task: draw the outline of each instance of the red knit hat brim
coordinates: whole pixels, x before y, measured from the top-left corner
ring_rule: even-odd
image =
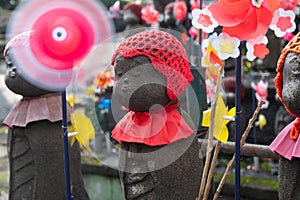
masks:
[[[142,18],[142,9],[143,7],[141,5],[133,3],[129,3],[127,4],[123,7],[123,9],[124,11],[129,10],[133,12],[140,20],[141,25],[144,22]]]
[[[190,67],[187,55],[185,50],[181,43],[172,35],[166,32],[162,31],[154,30],[149,31],[144,31],[140,33],[134,35],[128,38],[120,44],[112,57],[111,63],[113,66],[116,56],[120,54],[123,57],[127,58],[131,58],[137,56],[146,56],[151,62],[153,66],[156,70],[164,75],[167,79],[167,94],[171,100],[176,100],[183,92],[189,84],[193,79],[193,77],[190,71]]]
[[[298,116],[297,116],[288,108],[284,102],[282,97],[283,81],[282,73],[285,60],[286,57],[288,53],[293,52],[300,54],[300,32],[295,36],[294,36],[292,40],[285,46],[279,58],[277,63],[277,67],[276,71],[277,73],[275,78],[274,81],[277,92],[278,95],[280,100],[284,106],[287,111],[292,115],[296,117],[300,117]]]

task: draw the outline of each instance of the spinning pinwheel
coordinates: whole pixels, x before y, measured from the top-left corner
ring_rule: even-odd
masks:
[[[91,0],[33,0],[22,4],[17,8],[10,20],[7,31],[7,41],[14,37],[22,37],[24,42],[20,45],[16,45],[13,49],[13,62],[17,63],[18,70],[26,80],[32,84],[44,89],[56,91],[62,91],[62,107],[64,143],[65,155],[66,189],[68,199],[72,199],[70,188],[70,180],[68,154],[68,145],[66,99],[66,94],[65,89],[72,79],[74,75],[74,68],[78,67],[94,46],[109,37],[112,31],[111,27],[105,12],[101,5]],[[26,62],[26,65],[21,64]]]

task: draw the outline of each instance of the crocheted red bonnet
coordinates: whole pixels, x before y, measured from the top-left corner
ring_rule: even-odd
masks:
[[[141,25],[143,23],[142,16],[141,18],[142,14],[141,12],[143,7],[141,5],[134,3],[129,3],[127,4],[123,7],[123,11],[129,10],[136,14],[136,15],[140,20]]]
[[[286,110],[292,115],[296,117],[300,117],[298,116],[296,116],[285,104],[282,98],[282,94],[283,80],[282,73],[285,60],[286,57],[289,52],[294,52],[298,54],[300,54],[300,32],[295,36],[294,36],[292,40],[285,46],[280,56],[277,64],[277,68],[276,70],[277,74],[274,80],[275,85],[277,90],[277,93],[281,102],[282,102],[285,107]]]
[[[172,35],[166,32],[157,30],[153,30],[149,31],[144,31],[140,33],[134,35],[128,38],[120,44],[115,52],[112,57],[111,63],[113,66],[117,55],[119,54],[123,57],[127,58],[131,58],[137,56],[147,56],[156,70],[164,75],[167,79],[167,93],[170,99],[171,100],[175,100],[181,95],[188,85],[193,79],[193,77],[190,71],[190,67],[187,54],[184,48],[180,42]]]

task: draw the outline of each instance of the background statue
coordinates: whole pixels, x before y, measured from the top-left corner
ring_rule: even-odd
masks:
[[[186,33],[187,35],[187,31],[186,29],[183,25],[182,22],[186,19],[187,15],[187,6],[185,2],[180,1],[178,2],[172,2],[166,5],[166,6],[164,9],[164,21],[166,28],[168,28],[177,31],[181,33]]]
[[[11,43],[11,45],[7,45],[4,54],[7,67],[5,78],[5,83],[8,88],[15,93],[24,96],[12,109],[6,118],[2,123],[9,127],[8,134],[8,154],[10,167],[9,190],[9,199],[14,200],[20,199],[29,200],[59,200],[66,199],[66,189],[64,161],[64,149],[62,127],[62,106],[61,93],[58,91],[48,91],[33,85],[23,78],[13,60],[13,51],[14,45],[25,45],[21,38],[16,36]],[[70,163],[71,185],[72,194],[76,199],[83,200],[89,199],[87,192],[85,190],[81,173],[81,166],[80,147],[77,141],[69,149]],[[70,114],[70,107],[68,107],[68,114]]]
[[[134,3],[129,3],[125,5],[123,9],[123,20],[126,24],[125,30],[124,31],[125,37],[128,37],[132,35],[142,31],[144,27],[143,23],[144,23],[141,16],[142,16],[142,14],[141,12],[143,7],[141,5]]]

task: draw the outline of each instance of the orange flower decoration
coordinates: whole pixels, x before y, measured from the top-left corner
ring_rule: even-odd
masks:
[[[174,9],[174,14],[176,19],[180,21],[185,19],[187,14],[187,7],[185,2],[183,1],[177,1],[179,2],[175,2]]]
[[[103,73],[99,73],[96,79],[96,84],[98,88],[105,89],[109,86],[112,86],[113,84],[113,73],[109,71],[104,71]]]
[[[142,19],[148,24],[156,24],[160,15],[160,13],[156,10],[154,5],[152,4],[150,5],[148,5],[142,9],[141,14],[142,12]]]

